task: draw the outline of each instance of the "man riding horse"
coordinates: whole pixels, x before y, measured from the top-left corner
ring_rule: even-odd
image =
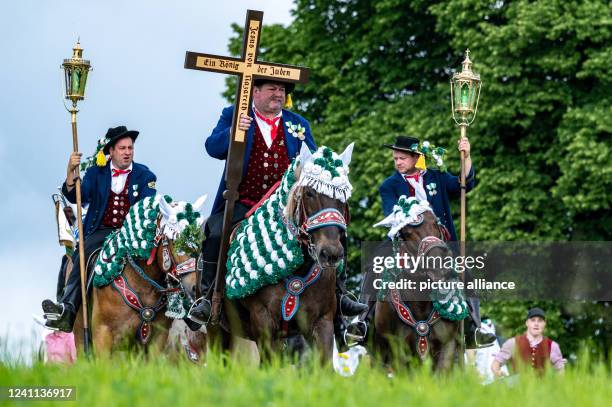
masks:
[[[422,143],[417,138],[405,136],[398,136],[394,144],[383,145],[392,150],[392,155],[396,171],[391,176],[384,180],[379,189],[385,216],[389,216],[400,196],[414,197],[421,201],[427,201],[440,222],[444,227],[447,241],[456,241],[457,237],[450,208],[450,198],[458,196],[461,188],[458,176],[453,175],[448,172],[435,169],[427,169],[424,164],[425,155],[441,168],[444,168],[443,160],[444,150],[440,148],[435,148],[426,141]],[[466,344],[470,349],[482,345],[488,346],[495,341],[495,336],[480,331],[480,316],[479,299],[472,297],[468,297],[470,322],[466,331]],[[470,155],[470,143],[466,137],[458,141],[458,151],[464,151],[466,156],[465,165],[466,186],[468,192],[475,186],[475,174]]]
[[[239,197],[235,207],[232,222],[236,224],[242,220],[250,209],[261,200],[282,177],[291,162],[299,153],[304,142],[313,152],[316,148],[308,121],[299,115],[283,108],[288,95],[294,89],[294,84],[267,79],[254,80],[253,97],[253,105],[249,116],[241,116],[238,123],[240,129],[247,132],[247,137],[242,180],[239,186]],[[223,223],[224,201],[222,194],[226,188],[224,171],[210,216],[206,224],[205,231],[206,238],[202,250],[204,263],[202,277],[202,293],[208,293],[215,278]],[[234,107],[230,106],[224,109],[218,122],[205,144],[207,153],[214,158],[226,160],[228,154],[230,130]],[[353,301],[345,295],[346,291],[344,281],[346,277],[345,273],[338,278],[337,292],[340,312],[346,315],[355,315],[363,311],[368,307],[363,304]],[[209,320],[211,306],[209,300],[205,300],[190,313],[200,322]]]
[[[87,171],[81,184],[82,204],[90,204],[84,221],[85,251],[86,261],[96,249],[100,248],[109,234],[121,227],[130,207],[143,198],[155,195],[156,176],[144,165],[133,162],[134,143],[139,135],[138,131],[129,130],[123,126],[108,129],[105,137],[98,142],[97,164]],[[62,297],[58,303],[48,299],[42,301],[42,307],[47,320],[46,327],[58,330],[71,333],[77,312],[81,304],[81,276],[79,270],[79,251],[75,250],[73,258],[73,269],[66,284]],[[81,163],[81,153],[73,152],[69,159],[66,179],[62,187],[62,193],[72,203],[76,202],[74,171]],[[106,155],[110,155],[110,161],[106,162]]]

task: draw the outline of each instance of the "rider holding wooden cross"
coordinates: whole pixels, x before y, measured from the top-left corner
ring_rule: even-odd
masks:
[[[238,121],[238,128],[246,132],[246,148],[244,156],[243,176],[238,188],[238,196],[234,209],[232,223],[236,224],[270,192],[274,189],[287,169],[292,159],[298,156],[303,142],[314,152],[316,147],[308,121],[299,115],[283,108],[295,84],[272,78],[255,79],[253,89],[253,103],[248,116],[241,116]],[[211,213],[206,223],[205,230],[206,239],[202,249],[204,263],[202,275],[202,291],[205,295],[210,291],[216,274],[221,240],[225,202],[222,195],[226,188],[224,171]],[[205,144],[206,150],[211,157],[223,160],[227,159],[234,105],[224,109],[218,122]],[[353,301],[342,293],[347,292],[344,283],[345,276],[340,276],[337,290],[340,311],[346,315],[355,315],[365,310],[366,305]],[[211,311],[211,304],[207,298],[191,311],[191,315],[199,324],[208,321]]]
[[[89,258],[94,251],[102,246],[107,236],[112,232],[120,228],[131,207],[139,200],[156,194],[155,186],[156,176],[144,165],[133,162],[134,143],[139,134],[138,131],[129,130],[123,126],[108,129],[106,136],[98,141],[98,150],[89,161],[97,163],[88,169],[81,184],[82,204],[90,204],[84,221],[85,261]],[[73,258],[73,268],[58,304],[48,298],[41,303],[47,320],[46,327],[71,333],[77,312],[81,305],[81,278],[79,268],[79,251],[75,250]],[[71,203],[76,203],[75,180],[75,170],[81,163],[81,153],[73,152],[69,159],[66,179],[62,187],[62,192]],[[110,160],[106,162],[106,155],[110,155]]]

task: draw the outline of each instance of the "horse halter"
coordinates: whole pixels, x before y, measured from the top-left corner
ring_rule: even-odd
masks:
[[[311,216],[307,216],[306,210],[304,206],[303,201],[300,196],[295,215],[296,223],[299,224],[300,218],[304,219],[303,223],[299,226],[297,233],[297,238],[300,243],[306,246],[310,256],[319,266],[320,264],[315,245],[312,241],[312,232],[321,228],[333,226],[339,227],[342,231],[346,232],[349,216],[347,203],[345,204],[346,216],[335,208],[323,208]]]
[[[169,238],[164,234],[165,225],[160,227],[161,215],[158,216],[156,234],[154,240],[154,245],[151,251],[151,253],[146,263],[148,265],[152,264],[156,256],[160,243],[162,246],[162,262],[161,269],[168,277],[174,279],[177,283],[181,284],[181,278],[186,275],[198,271],[196,266],[197,260],[191,257],[187,260],[177,264],[177,262],[169,247]]]

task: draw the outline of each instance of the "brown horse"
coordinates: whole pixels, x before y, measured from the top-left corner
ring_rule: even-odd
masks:
[[[376,303],[375,314],[375,347],[389,369],[394,355],[401,365],[418,355],[421,362],[429,356],[433,359],[433,368],[437,371],[445,371],[452,367],[456,355],[458,342],[459,322],[443,319],[434,308],[432,301],[425,301],[423,297],[409,299],[404,302],[402,298],[402,290],[388,290],[384,301],[379,299]],[[432,211],[428,210],[418,215],[417,221],[405,225],[398,231],[396,251],[415,257],[422,256],[426,258],[445,258],[453,254],[444,241],[445,234]],[[435,281],[448,280],[450,276],[448,268],[421,268],[412,274],[401,269],[394,277],[396,282],[405,277],[418,283],[426,280]],[[411,296],[404,292],[405,296]]]
[[[165,207],[166,213],[159,212],[156,222],[156,235],[154,239],[155,245],[148,260],[133,258],[129,256],[122,273],[109,285],[93,288],[90,325],[92,333],[93,348],[96,355],[107,355],[125,346],[134,348],[138,345],[145,345],[143,349],[161,351],[167,348],[168,333],[174,320],[165,315],[167,294],[175,292],[187,298],[190,303],[200,296],[199,287],[200,270],[195,259],[174,249],[174,238],[169,238],[164,229],[169,225],[164,225],[168,212],[174,210],[161,199],[159,204]],[[75,340],[78,350],[82,353],[83,335],[82,306],[78,312],[74,328]],[[88,260],[90,275],[97,258],[97,253]],[[200,355],[192,355],[187,352],[191,360],[198,359]],[[200,342],[202,334],[196,333]],[[198,354],[203,351],[197,346]]]
[[[285,339],[302,335],[311,346],[318,350],[324,362],[330,362],[333,354],[333,321],[336,311],[336,274],[338,265],[345,259],[344,243],[348,216],[348,204],[345,199],[333,198],[308,185],[300,185],[296,182],[289,193],[283,213],[283,224],[292,226],[304,258],[304,263],[289,277],[274,284],[263,287],[253,294],[238,300],[224,299],[224,330],[232,335],[254,340],[257,344],[261,360],[266,361],[274,354],[280,354]],[[304,164],[313,158],[304,143],[299,160],[300,164],[295,166],[295,179],[300,179]],[[340,157],[347,169],[352,151],[352,144]],[[224,347],[228,348],[231,344],[225,335]],[[208,332],[219,331],[214,326]]]

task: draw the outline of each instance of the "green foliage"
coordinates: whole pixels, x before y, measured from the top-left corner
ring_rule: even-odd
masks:
[[[422,1],[418,0],[344,0],[296,0],[292,24],[265,26],[261,39],[263,60],[307,66],[311,69],[309,85],[296,87],[293,99],[297,111],[311,121],[316,142],[339,150],[352,141],[356,143],[351,164],[352,194],[349,261],[354,275],[359,269],[359,241],[383,239],[384,230],[370,227],[383,217],[378,187],[394,171],[390,152],[381,145],[392,141],[399,132],[417,136],[449,151],[445,161],[452,173],[458,173],[459,155],[456,146],[459,133],[450,116],[449,78],[460,65],[466,48],[470,48],[475,71],[480,73],[483,82],[478,117],[468,130],[477,180],[476,188],[468,195],[469,213],[467,227],[469,240],[581,241],[612,240],[612,167],[610,137],[612,131],[611,88],[612,33],[609,3],[602,0],[565,1],[553,0],[483,2],[479,0]],[[559,313],[558,323],[564,322],[564,333],[588,338],[594,331],[577,332],[577,314],[563,311],[558,303],[550,311]],[[583,304],[580,315],[594,315],[606,310],[609,323],[609,304]],[[230,52],[238,54],[241,44],[241,27],[233,25],[236,36],[230,41]],[[458,202],[454,202],[454,217],[458,220]],[[226,93],[228,97],[236,91],[232,84]],[[514,321],[514,327],[522,327],[522,321]]]
[[[189,223],[173,243],[173,248],[175,253],[183,253],[191,257],[197,258],[199,255],[201,250],[201,246],[205,238],[203,231],[203,228],[195,223]]]

